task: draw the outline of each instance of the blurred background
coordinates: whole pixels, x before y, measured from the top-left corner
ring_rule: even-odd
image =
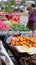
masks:
[[[24,9],[28,7],[25,6],[28,6],[32,4],[33,3],[34,4],[35,3],[36,5],[36,0],[0,0],[0,11],[12,12],[14,9],[18,12],[19,12]]]

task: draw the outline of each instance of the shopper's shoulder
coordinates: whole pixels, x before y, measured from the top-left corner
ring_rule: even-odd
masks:
[[[33,13],[34,13],[35,16],[36,14],[36,10],[35,8]]]

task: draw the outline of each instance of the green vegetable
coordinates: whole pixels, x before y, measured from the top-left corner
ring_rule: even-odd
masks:
[[[25,31],[29,31],[29,29],[24,26],[20,24],[14,24],[11,29],[13,31],[19,31],[20,32]]]
[[[4,21],[6,24],[11,25],[11,22],[9,21]]]

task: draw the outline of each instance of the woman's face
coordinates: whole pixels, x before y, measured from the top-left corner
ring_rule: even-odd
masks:
[[[30,10],[33,11],[34,11],[34,7],[30,6]]]

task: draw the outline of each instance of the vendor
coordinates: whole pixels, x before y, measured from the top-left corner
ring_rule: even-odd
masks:
[[[35,4],[32,4],[30,7],[29,11],[30,11],[28,22],[27,26],[31,31],[32,29],[32,36],[34,36],[34,32],[36,29],[36,14],[35,16],[36,13]],[[35,13],[35,14],[34,15],[34,13]]]

